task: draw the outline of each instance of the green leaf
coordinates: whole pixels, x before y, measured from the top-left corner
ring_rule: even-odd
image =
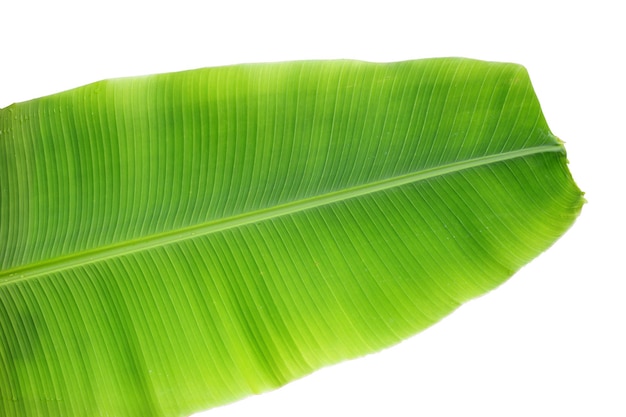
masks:
[[[0,414],[4,416],[179,416],[278,387],[324,366],[388,347],[435,323],[465,301],[493,289],[554,242],[573,223],[584,201],[568,170],[564,147],[548,128],[523,66],[461,59],[434,59],[384,64],[347,61],[298,62],[234,66],[104,81],[8,107],[0,111]]]

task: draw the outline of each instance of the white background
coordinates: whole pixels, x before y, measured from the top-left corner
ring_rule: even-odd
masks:
[[[589,201],[573,228],[560,241],[497,290],[469,303],[427,331],[380,353],[327,368],[272,392],[209,411],[207,417],[246,416],[626,416],[626,310],[624,162],[626,106],[625,16],[617,1],[439,1],[331,1],[301,2],[254,1],[187,2],[85,1],[74,4],[64,1],[8,1],[0,5],[0,107],[107,78],[248,62],[342,58],[385,61],[444,56],[459,56],[520,63],[527,66],[551,129],[566,142],[572,173]]]

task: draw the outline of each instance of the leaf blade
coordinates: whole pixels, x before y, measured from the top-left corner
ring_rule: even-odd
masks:
[[[0,132],[21,132],[2,144],[7,167],[1,172],[2,236],[6,236],[0,283],[3,338],[1,387],[19,398],[16,404],[4,402],[8,415],[24,415],[30,407],[49,415],[70,415],[106,410],[123,415],[180,415],[276,387],[320,367],[392,345],[437,321],[465,301],[493,288],[561,236],[579,212],[583,200],[568,171],[562,146],[548,129],[524,69],[518,66],[453,59],[379,65],[347,61],[239,66],[102,82],[24,104],[26,115],[43,114],[36,124],[13,114],[20,106],[0,112]],[[28,267],[50,259],[52,268],[28,276]],[[54,269],[76,253],[84,262]],[[75,360],[71,373],[54,365]],[[36,307],[50,293],[57,301]],[[55,392],[62,402],[44,402]],[[28,229],[45,230],[41,240]],[[10,228],[16,217],[22,226]],[[76,388],[85,395],[73,399]],[[127,251],[129,242],[139,250]]]

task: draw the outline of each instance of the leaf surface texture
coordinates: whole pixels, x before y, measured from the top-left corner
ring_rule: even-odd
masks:
[[[463,303],[498,286],[562,235],[578,215],[584,201],[568,170],[564,147],[548,128],[525,69],[517,65],[448,58],[378,64],[355,61],[319,61],[240,65],[104,81],[0,109],[0,414],[8,416],[109,416],[132,417],[185,415],[278,387],[324,366],[388,347],[435,323]]]

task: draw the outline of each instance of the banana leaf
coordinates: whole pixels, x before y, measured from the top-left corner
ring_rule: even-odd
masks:
[[[102,81],[57,94],[9,106],[0,111],[0,416],[108,416],[133,417],[186,415],[279,387],[322,367],[386,348],[432,325],[466,301],[490,291],[555,242],[573,224],[585,200],[569,173],[564,146],[549,130],[525,68],[515,64],[448,58],[379,64],[345,60],[239,65]]]

